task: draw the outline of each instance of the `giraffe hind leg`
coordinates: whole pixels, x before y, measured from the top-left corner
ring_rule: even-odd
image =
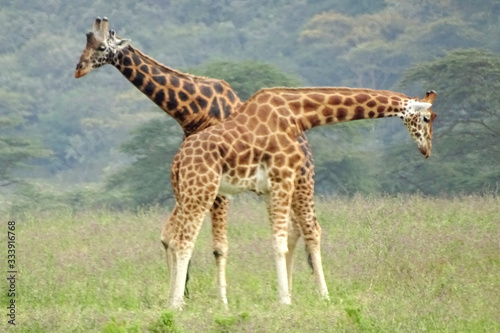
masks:
[[[281,181],[275,182],[271,181],[271,192],[269,196],[268,208],[273,237],[273,246],[275,254],[275,259],[277,272],[279,299],[281,304],[291,304],[291,298],[288,286],[287,259],[288,246],[287,242],[288,234],[288,228],[290,216],[291,194],[293,186],[293,181],[284,181],[285,177],[281,177]]]
[[[312,190],[306,190],[305,188],[296,192],[292,204],[292,211],[297,215],[297,219],[303,234],[307,252],[309,257],[308,261],[313,270],[318,291],[323,298],[329,299],[328,292],[324,275],[320,250],[321,236],[321,228],[318,224],[314,209],[313,194]]]
[[[226,279],[226,273],[225,275],[228,249],[227,234],[227,217],[229,200],[225,197],[219,195],[210,209],[212,226],[213,252],[215,258],[217,270],[217,279],[219,291],[219,297],[223,304],[227,304]],[[184,296],[189,299],[188,283],[190,275],[191,260],[188,265],[188,269],[186,277],[185,291]]]
[[[215,200],[216,192],[212,189],[217,189],[217,186],[206,186],[199,190],[193,195],[178,195],[177,200],[174,223],[170,223],[175,227],[170,228],[170,241],[168,245],[168,250],[172,251],[172,255],[175,266],[174,270],[175,274],[171,283],[170,305],[174,308],[181,309],[184,304],[184,295],[189,262],[191,258],[196,240],[205,216]],[[191,193],[195,192],[193,188],[186,187],[185,193]],[[217,184],[217,178],[215,174],[211,179]],[[196,181],[197,184],[202,182]]]
[[[188,283],[190,278],[190,274],[191,260],[189,260],[188,264],[188,268],[187,270],[185,284],[184,295],[186,298],[190,298],[189,297]]]
[[[315,229],[312,233],[306,234],[304,231],[304,239],[311,258],[311,263],[318,291],[323,298],[329,300],[328,291],[324,275],[320,250],[320,246],[321,230],[319,224],[315,223],[316,225]]]
[[[166,250],[167,264],[170,273],[169,302],[172,307],[179,309],[184,305],[184,301],[183,297],[186,292],[186,286],[188,278],[188,269],[192,252],[194,247],[194,240],[195,240],[203,219],[203,216],[193,223],[195,227],[195,234],[191,236],[192,241],[186,241],[185,238],[184,224],[180,222],[184,219],[177,203],[162,230],[161,236],[161,240]]]
[[[219,297],[223,304],[227,304],[226,279],[226,264],[228,251],[227,230],[227,217],[229,201],[226,197],[218,196],[210,210],[211,216],[212,228],[213,250],[217,268],[217,280],[219,291]]]
[[[294,260],[294,254],[297,242],[300,238],[301,232],[297,217],[292,211],[288,232],[288,240],[287,238],[288,251],[286,255],[286,266],[287,270],[288,284],[289,294],[292,295],[293,272]]]
[[[204,214],[196,214],[188,217],[184,216],[179,217],[181,221],[190,221],[189,226],[183,223],[179,224],[175,234],[175,238],[170,241],[169,248],[172,252],[172,256],[174,258],[175,269],[174,267],[175,274],[171,283],[170,305],[174,308],[181,309],[184,304],[184,300],[186,281],[189,263],[193,252],[195,241],[199,232],[203,220]]]

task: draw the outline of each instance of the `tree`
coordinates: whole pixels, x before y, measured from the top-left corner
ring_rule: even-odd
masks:
[[[182,141],[183,134],[177,122],[167,116],[154,119],[140,126],[134,130],[132,139],[122,145],[121,151],[135,159],[133,163],[124,169],[113,174],[106,179],[106,189],[111,190],[118,189],[125,194],[126,199],[130,200],[135,207],[145,205],[163,205],[173,198],[170,183],[170,166],[175,155]]]
[[[439,114],[435,122],[434,147],[435,155],[425,162],[409,158],[408,155],[399,153],[393,158],[406,164],[405,173],[397,173],[397,177],[392,177],[392,188],[401,190],[405,188],[425,193],[436,194],[443,192],[475,192],[500,187],[500,171],[498,167],[500,160],[500,96],[498,92],[500,88],[500,56],[484,50],[470,49],[449,52],[445,57],[437,59],[429,63],[422,63],[415,66],[405,74],[402,85],[409,88],[423,87],[435,89],[439,94],[432,108]]]
[[[27,167],[27,161],[31,159],[45,156],[49,154],[49,151],[43,149],[37,144],[31,140],[19,137],[16,134],[16,127],[22,126],[22,119],[13,117],[0,117],[0,129],[2,133],[0,137],[0,186],[5,186],[10,185],[19,181],[16,177],[16,173],[21,168]]]
[[[125,38],[131,38],[135,46],[154,58],[173,68],[190,69],[195,73],[225,79],[237,89],[243,100],[262,87],[279,85],[350,86],[400,90],[397,85],[406,69],[417,63],[445,57],[445,52],[458,48],[483,48],[500,52],[499,38],[491,38],[500,34],[499,1],[429,0],[404,1],[394,0],[353,1],[345,0],[295,0],[218,1],[198,0],[166,1],[152,0],[141,2],[127,0],[117,3],[98,1],[68,5],[60,0],[5,1],[0,11],[0,67],[0,116],[23,118],[7,126],[1,136],[40,143],[44,148],[53,152],[50,158],[34,159],[34,167],[20,174],[7,172],[11,177],[44,179],[60,191],[70,184],[75,186],[98,185],[104,174],[127,163],[128,157],[118,153],[116,147],[130,138],[126,132],[151,118],[150,102],[110,66],[82,81],[73,79],[73,70],[95,15],[109,15],[112,28]],[[316,152],[318,189],[329,189],[335,175],[328,173],[336,162],[352,150],[346,148],[358,137],[359,129],[344,137],[344,127],[314,131],[309,136]],[[254,84],[277,67],[288,78]],[[436,136],[435,155],[422,166],[433,165],[443,146]],[[234,61],[250,59],[276,66],[258,68],[256,64]],[[365,146],[351,156],[367,156]],[[340,153],[327,152],[332,143]],[[444,118],[440,115],[436,124],[437,131]],[[219,63],[194,67],[215,60]],[[233,74],[242,68],[241,76]],[[438,103],[443,95],[439,90]]]
[[[261,88],[268,87],[274,87],[278,86],[287,87],[300,86],[301,80],[295,75],[282,72],[277,67],[270,64],[254,61],[231,62],[223,61],[216,61],[192,69],[191,71],[199,75],[221,79],[223,79],[230,84],[242,101],[245,101]]]

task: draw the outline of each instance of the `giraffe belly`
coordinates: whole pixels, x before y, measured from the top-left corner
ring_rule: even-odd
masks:
[[[243,178],[239,178],[234,176],[230,176],[227,174],[222,174],[221,181],[218,192],[220,195],[229,196],[235,195],[247,191],[253,191],[259,194],[268,193],[270,190],[270,186],[267,169],[263,166],[259,166],[254,173],[248,176]]]
[[[228,177],[223,176],[219,187],[218,194],[221,195],[228,197],[250,190],[249,186],[243,182],[236,182]]]

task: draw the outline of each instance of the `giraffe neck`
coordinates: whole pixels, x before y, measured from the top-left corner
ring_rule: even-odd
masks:
[[[411,99],[405,95],[389,91],[363,89],[341,88],[301,88],[297,89],[277,88],[272,89],[262,89],[261,96],[255,95],[258,103],[262,103],[266,98],[273,106],[287,106],[291,114],[301,131],[305,131],[314,127],[323,125],[356,120],[365,119],[400,116],[404,113]]]
[[[130,46],[116,54],[114,65],[128,80],[163,110],[179,123],[187,136],[209,126],[219,123],[229,116],[242,102],[225,81],[194,76],[177,71],[166,66]]]

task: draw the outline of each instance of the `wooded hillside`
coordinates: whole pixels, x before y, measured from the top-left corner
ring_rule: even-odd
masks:
[[[23,202],[56,202],[76,206],[98,202],[123,207],[168,203],[170,199],[169,165],[182,140],[182,132],[177,124],[160,110],[111,66],[106,66],[78,80],[72,75],[95,16],[107,16],[120,37],[132,39],[132,45],[167,66],[192,73],[226,80],[244,100],[263,86],[346,86],[393,90],[415,97],[433,88],[438,94],[433,109],[437,114],[433,154],[429,160],[423,159],[398,119],[365,121],[318,129],[309,133],[316,163],[317,194],[388,193],[419,192],[432,195],[479,192],[497,192],[500,184],[500,117],[498,88],[500,84],[500,2],[481,0],[472,2],[463,0],[411,1],[380,0],[372,1],[283,0],[225,1],[193,0],[165,1],[90,1],[86,4],[56,0],[28,0],[21,2],[4,0],[0,9],[0,180],[1,202],[22,207]]]

